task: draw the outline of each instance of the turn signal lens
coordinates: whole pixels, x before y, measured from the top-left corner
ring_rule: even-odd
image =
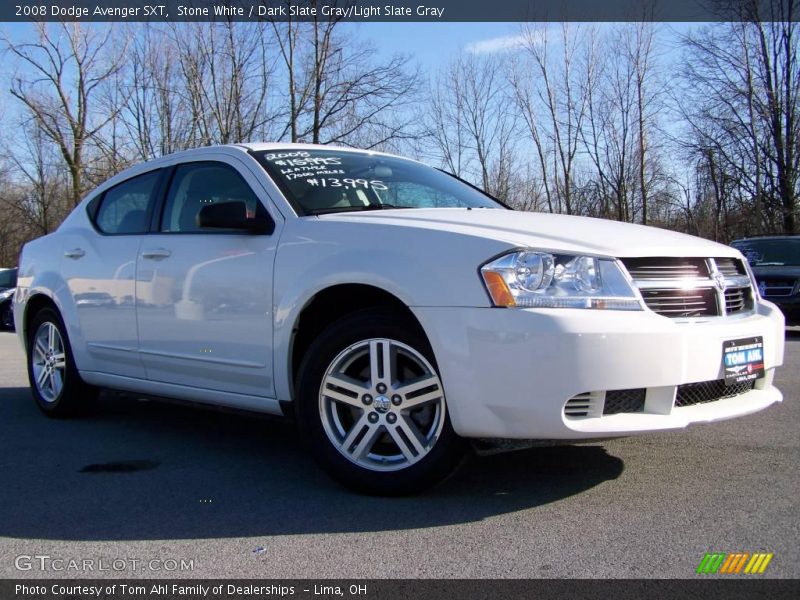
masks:
[[[482,275],[488,291],[495,305],[499,307],[509,307],[517,305],[515,300],[505,280],[499,273],[492,271],[482,271]]]

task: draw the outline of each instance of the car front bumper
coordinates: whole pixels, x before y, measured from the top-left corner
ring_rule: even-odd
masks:
[[[454,431],[465,437],[527,439],[583,439],[624,436],[645,432],[683,428],[692,423],[715,421],[750,414],[782,400],[781,392],[773,386],[774,369],[782,364],[784,348],[784,318],[777,306],[761,301],[752,315],[681,322],[646,311],[613,311],[570,309],[525,309],[416,307],[412,309],[427,333],[435,354],[445,390]],[[722,355],[723,342],[756,336],[763,337],[765,377],[756,381],[754,388],[736,396],[687,406],[674,405],[679,385],[723,380]],[[644,388],[644,406],[637,412],[602,414],[605,393],[614,390],[640,390]],[[567,401],[588,393],[595,399],[591,415],[578,417],[565,415]]]

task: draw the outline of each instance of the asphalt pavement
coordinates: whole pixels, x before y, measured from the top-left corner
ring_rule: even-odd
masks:
[[[696,577],[695,570],[706,552],[769,552],[775,554],[763,577],[800,578],[800,330],[787,331],[787,361],[776,377],[785,401],[756,415],[684,430],[575,447],[542,448],[471,459],[453,478],[424,495],[396,500],[356,496],[331,481],[316,467],[289,423],[104,394],[94,415],[74,420],[50,420],[39,413],[30,397],[21,349],[13,333],[0,333],[0,578],[103,577],[379,578]]]

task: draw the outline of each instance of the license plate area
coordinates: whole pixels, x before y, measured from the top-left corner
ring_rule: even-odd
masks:
[[[725,385],[729,386],[754,380],[764,377],[764,360],[763,337],[755,337],[730,340],[723,342],[723,368]]]

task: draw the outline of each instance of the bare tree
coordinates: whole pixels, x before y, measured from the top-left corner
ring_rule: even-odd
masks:
[[[427,139],[433,147],[431,152],[441,163],[446,170],[460,177],[465,177],[470,160],[468,145],[468,136],[466,120],[464,115],[462,83],[459,77],[453,75],[451,68],[434,79],[429,92],[429,109],[426,115],[426,133]]]
[[[9,185],[9,189],[16,187],[24,193],[13,193],[3,198],[5,209],[15,216],[16,222],[37,235],[42,235],[52,232],[72,207],[64,200],[62,192],[66,186],[63,167],[59,168],[59,158],[52,144],[47,143],[46,134],[38,121],[32,120],[23,125],[23,134],[16,140],[11,149],[7,151],[12,173],[19,176],[23,185]]]
[[[680,110],[689,132],[685,146],[698,157],[714,156],[714,166],[726,182],[726,199],[737,204],[750,215],[743,234],[778,228],[788,233],[797,232],[798,208],[797,199],[800,176],[800,119],[798,113],[800,94],[800,75],[798,71],[798,41],[797,24],[794,20],[796,0],[771,0],[767,4],[768,15],[757,12],[765,4],[752,1],[745,6],[744,22],[712,26],[682,38],[686,51],[684,81]]]
[[[5,46],[21,63],[25,70],[19,69],[12,79],[10,93],[23,103],[31,118],[37,122],[46,136],[56,144],[69,171],[71,181],[70,198],[75,206],[83,194],[87,146],[115,116],[118,107],[105,107],[101,110],[96,106],[99,86],[111,78],[121,69],[126,43],[116,37],[112,40],[112,28],[85,28],[79,23],[60,23],[51,25],[37,22],[37,42],[14,43],[5,38]]]
[[[268,94],[274,67],[274,63],[268,52],[269,41],[266,24],[260,23],[236,23],[226,20],[206,23],[176,24],[171,31],[183,77],[183,81],[194,121],[199,130],[199,138],[204,143],[233,143],[245,141],[262,132],[271,119],[267,106]]]
[[[274,36],[282,58],[286,73],[287,81],[286,95],[288,99],[289,108],[285,130],[278,137],[282,139],[289,133],[289,141],[296,143],[299,139],[298,125],[311,93],[311,78],[303,78],[298,74],[299,64],[301,63],[299,47],[302,33],[301,24],[290,17],[287,21],[279,23],[275,21],[270,21],[274,31]]]
[[[516,138],[516,121],[512,97],[499,60],[495,57],[485,57],[462,53],[440,73],[433,83],[430,99],[431,110],[427,119],[427,130],[435,153],[451,172],[475,181],[486,191],[501,198],[509,199],[517,173]]]
[[[586,76],[587,112],[582,137],[585,149],[598,178],[598,191],[602,196],[599,202],[599,211],[602,216],[613,216],[618,220],[648,222],[648,211],[651,203],[650,192],[658,173],[654,139],[657,129],[656,118],[663,105],[663,99],[654,67],[653,45],[654,25],[648,22],[622,24],[611,31],[602,47],[592,44],[590,58],[586,60]]]
[[[162,29],[146,24],[134,35],[124,74],[126,84],[131,90],[120,117],[130,139],[133,157],[145,160],[191,147],[195,143],[193,124],[186,92],[181,75],[177,48],[172,38]]]
[[[125,29],[81,24],[32,25],[35,36],[23,42],[4,40],[14,71],[7,88],[22,105],[22,127],[5,116],[6,160],[0,171],[4,187],[0,199],[16,226],[5,240],[49,232],[89,186],[132,163],[199,145],[266,139],[341,144],[414,153],[429,158],[517,207],[597,216],[680,228],[724,241],[734,236],[764,231],[797,231],[800,143],[798,47],[793,0],[746,0],[745,20],[701,27],[682,39],[687,54],[668,78],[658,51],[662,35],[651,21],[605,26],[575,24],[522,26],[518,44],[499,54],[462,53],[432,77],[427,95],[422,96],[420,72],[406,55],[382,56],[372,44],[349,35],[349,25],[335,19],[302,22],[134,24]],[[666,86],[674,89],[672,123],[664,120]],[[673,144],[667,161],[666,143]]]
[[[289,108],[281,138],[288,136],[291,141],[305,141],[315,143],[341,143],[370,148],[380,146],[392,141],[418,137],[417,119],[404,110],[418,100],[419,82],[418,72],[411,67],[410,58],[403,55],[395,55],[383,61],[377,59],[378,54],[374,45],[346,37],[340,31],[341,22],[335,18],[300,23],[292,21],[272,24],[280,51],[288,85],[284,97]]]
[[[581,68],[580,58],[586,56],[585,45],[588,37],[584,35],[585,27],[569,23],[563,23],[557,39],[553,40],[547,25],[524,25],[522,29],[523,43],[523,56],[512,65],[510,77],[517,104],[538,158],[543,178],[545,192],[550,210],[572,214],[576,208],[573,201],[578,153],[582,130],[587,111],[588,69]]]
[[[641,204],[641,222],[646,225],[648,221],[648,199],[649,184],[647,170],[647,157],[649,152],[648,137],[649,106],[652,99],[649,94],[653,57],[653,46],[654,28],[651,22],[637,22],[629,30],[627,49],[627,58],[632,63],[635,76],[637,119],[637,138],[639,187]]]

